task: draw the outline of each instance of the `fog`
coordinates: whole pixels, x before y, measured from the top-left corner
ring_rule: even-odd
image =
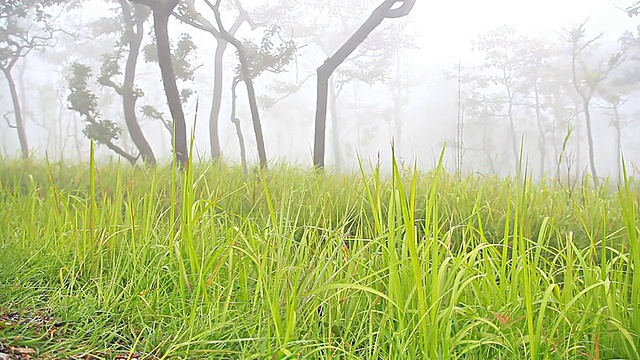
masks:
[[[444,166],[451,171],[507,176],[514,173],[519,162],[535,177],[619,176],[622,153],[631,172],[640,160],[640,101],[640,16],[630,17],[626,11],[635,1],[573,0],[418,1],[407,16],[385,19],[334,73],[329,83],[324,162],[329,169],[345,172],[357,169],[359,163],[389,165],[393,148],[399,161],[407,165],[416,162],[421,170],[432,169],[444,149]],[[31,15],[0,14],[0,31],[29,29],[31,37],[46,25],[55,30],[51,38],[17,60],[9,73],[16,85],[30,157],[55,161],[88,161],[90,145],[86,119],[69,100],[73,63],[86,65],[93,73],[86,78],[86,90],[96,96],[95,116],[122,129],[108,140],[135,157],[139,152],[124,122],[123,97],[97,79],[105,67],[104,54],[111,54],[124,37],[116,25],[123,18],[120,2],[91,0],[67,8],[59,4],[43,9],[50,17],[40,22]],[[255,29],[245,22],[234,36],[241,41],[250,41],[263,50],[249,55],[278,58],[290,43],[296,48],[292,56],[282,63],[275,61],[253,78],[269,167],[281,163],[308,168],[313,167],[317,80],[316,71],[353,33],[384,0],[300,1],[287,8],[287,1],[240,0],[240,4],[256,24]],[[174,67],[187,64],[193,73],[177,80],[178,90],[190,89],[192,94],[182,103],[189,137],[193,139],[192,157],[203,162],[211,159],[210,115],[213,104],[215,36],[189,24],[181,4],[169,20],[169,33],[174,53]],[[167,126],[142,109],[151,105],[167,119],[171,118],[159,67],[154,58],[153,16],[143,22],[142,52],[136,66],[135,87],[143,92],[136,100],[136,114],[143,133],[159,162],[170,162],[173,138]],[[221,157],[232,164],[243,162],[237,129],[232,120],[231,86],[239,65],[236,49],[229,44],[224,55],[224,72],[218,124]],[[16,127],[15,109],[6,70],[16,46],[5,36],[0,42],[4,75],[0,73],[0,157],[17,159],[24,154]],[[236,114],[246,147],[246,160],[250,166],[259,164],[258,149],[245,84],[238,84]],[[122,84],[129,47],[125,46],[111,64],[116,67],[107,78]],[[228,30],[237,17],[236,1],[226,0],[220,7],[222,22]],[[104,141],[104,135],[93,135],[101,162],[120,158]],[[213,25],[217,24],[212,11],[203,0],[186,1]],[[190,34],[196,50],[175,57],[183,33]]]

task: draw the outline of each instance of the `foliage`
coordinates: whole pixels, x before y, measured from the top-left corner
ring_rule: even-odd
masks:
[[[637,2],[636,2],[632,5],[630,5],[626,10],[629,16],[629,17],[638,16],[640,13],[640,1]]]
[[[113,141],[118,140],[120,133],[121,135],[122,130],[119,125],[112,121],[107,119],[100,119],[92,123],[88,122],[83,130],[83,133],[87,138],[95,140],[99,144],[104,144]]]
[[[196,53],[197,47],[190,34],[186,33],[182,33],[178,41],[172,45],[172,63],[177,80],[185,82],[193,82],[195,70],[199,67],[194,65],[196,58]],[[148,44],[142,49],[146,62],[158,62],[158,56],[155,42]],[[183,87],[180,91],[180,100],[184,105],[194,93],[193,89],[187,87]],[[170,120],[161,120],[165,127],[169,129]],[[160,119],[154,116],[150,116],[151,119]],[[147,107],[151,105],[144,105]]]
[[[69,108],[78,112],[84,119],[86,123],[83,133],[89,138],[94,140],[99,144],[106,144],[118,140],[122,130],[115,122],[107,119],[101,119],[101,115],[97,109],[98,103],[98,98],[89,86],[89,81],[93,76],[91,68],[87,65],[75,62],[70,69],[70,76],[68,80],[70,93],[67,98],[69,104]]]
[[[144,105],[141,110],[143,116],[149,119],[156,120],[160,121],[163,125],[166,130],[171,134],[173,130],[173,122],[171,118],[166,118],[163,112],[159,111],[156,107],[149,105]]]
[[[284,71],[285,67],[292,61],[296,53],[297,49],[296,43],[292,40],[284,40],[279,37],[280,28],[275,25],[271,25],[264,30],[263,37],[259,45],[249,41],[244,41],[245,52],[248,59],[250,72],[249,77],[254,80],[264,72],[278,73]],[[236,76],[241,76],[241,66],[237,64],[236,71]]]
[[[73,6],[78,6],[76,5],[82,1],[56,0],[4,0],[0,5],[0,20],[8,18],[26,18],[33,14],[35,21],[41,21],[48,17],[46,10],[49,7],[60,4],[65,4]]]
[[[172,45],[171,53],[172,55],[172,63],[177,79],[184,81],[189,81],[193,80],[193,75],[197,66],[194,65],[195,57],[195,52],[197,47],[189,33],[182,33],[178,41]],[[158,62],[157,51],[155,42],[145,45],[143,51],[144,57],[147,62]]]
[[[50,15],[44,12],[44,5],[40,4],[36,5],[17,1],[15,2],[10,2],[5,6],[10,8],[6,10],[8,15],[0,16],[0,68],[6,70],[10,70],[19,58],[25,57],[30,51],[41,49],[52,44],[54,31],[50,23]],[[0,14],[4,14],[1,10]]]

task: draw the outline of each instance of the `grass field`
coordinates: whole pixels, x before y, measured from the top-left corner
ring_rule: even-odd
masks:
[[[585,186],[569,191],[550,180],[534,184],[524,176],[519,180],[477,176],[460,179],[440,169],[426,174],[398,168],[383,177],[377,168],[353,175],[335,175],[285,167],[243,175],[241,168],[198,164],[180,175],[167,167],[149,169],[105,164],[65,165],[1,160],[0,171],[0,353],[13,354],[14,358],[139,359],[213,358],[240,359],[328,358],[335,359],[639,359],[640,339],[640,243],[638,237],[638,194],[630,180],[617,187],[609,183],[597,190]]]

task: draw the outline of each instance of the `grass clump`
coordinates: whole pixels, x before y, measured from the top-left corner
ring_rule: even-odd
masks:
[[[637,358],[640,344],[640,290],[638,228],[638,194],[628,182],[615,191],[578,189],[571,194],[544,182],[471,176],[462,180],[439,169],[427,174],[394,166],[390,176],[381,176],[380,169],[355,175],[331,175],[285,167],[244,175],[241,169],[217,164],[191,166],[182,174],[167,168],[131,168],[117,164],[101,165],[29,164],[5,162],[0,164],[0,307],[7,321],[0,323],[0,345],[35,348],[40,357],[87,356],[115,357],[118,353],[150,358],[194,358],[479,359],[532,359]],[[7,320],[14,313],[26,318],[48,317],[38,329],[18,320]]]

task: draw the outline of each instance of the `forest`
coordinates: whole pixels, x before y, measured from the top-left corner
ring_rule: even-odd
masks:
[[[480,359],[638,359],[640,352],[640,199],[637,164],[640,157],[640,2],[634,0],[524,3],[401,0],[1,0],[0,5],[0,261],[0,359]]]

